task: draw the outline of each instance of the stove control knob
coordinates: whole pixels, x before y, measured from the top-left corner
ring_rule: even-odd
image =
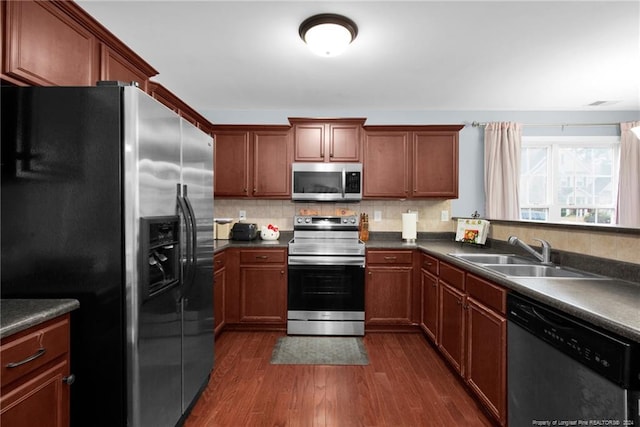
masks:
[[[347,224],[348,223],[348,219],[346,218],[342,218],[342,222],[343,224]]]
[[[305,218],[305,223],[310,224],[311,222],[311,218]]]
[[[356,223],[356,219],[355,218],[351,218],[350,221],[353,225],[354,224]]]
[[[300,224],[301,222],[302,224],[303,219],[299,217],[297,219],[296,217],[296,222]]]

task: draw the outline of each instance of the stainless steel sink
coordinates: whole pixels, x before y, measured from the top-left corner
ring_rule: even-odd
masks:
[[[478,264],[537,264],[537,261],[524,257],[513,254],[458,254],[452,253],[451,256],[470,262]]]
[[[589,273],[555,266],[537,265],[515,265],[484,265],[485,268],[509,277],[540,277],[571,278],[597,277],[599,276]]]

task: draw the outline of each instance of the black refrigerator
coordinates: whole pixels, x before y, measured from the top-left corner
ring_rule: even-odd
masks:
[[[102,81],[95,87],[1,87],[1,298],[76,298],[81,304],[71,317],[71,371],[77,379],[71,387],[71,426],[100,426],[159,427],[180,424],[207,383],[213,364],[213,139],[134,86]]]

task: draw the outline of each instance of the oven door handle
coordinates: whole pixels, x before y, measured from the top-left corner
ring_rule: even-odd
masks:
[[[312,256],[288,256],[288,265],[301,266],[332,265],[359,266],[363,268],[365,267],[365,257],[343,256],[334,256],[314,255]]]

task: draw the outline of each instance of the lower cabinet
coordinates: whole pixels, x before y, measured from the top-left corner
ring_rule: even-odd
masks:
[[[0,425],[17,427],[40,426],[65,427],[69,425],[69,387],[73,380],[69,373],[69,315],[67,314],[3,339],[0,348],[0,357],[2,361],[1,374]]]
[[[240,251],[239,292],[240,301],[239,310],[239,319],[240,323],[286,324],[287,315],[287,280],[286,249],[244,249]]]
[[[464,316],[465,294],[449,285],[441,280],[439,284],[439,319],[438,340],[437,344],[438,348],[442,354],[452,365],[456,371],[462,375],[464,374],[464,365],[463,361],[464,353]]]
[[[213,292],[214,320],[214,330],[215,336],[219,335],[225,324],[226,300],[226,277],[227,273],[226,264],[226,252],[221,252],[214,255],[214,288]]]
[[[437,344],[438,340],[438,317],[439,295],[438,288],[439,260],[422,252],[418,258],[420,265],[420,278],[421,290],[420,313],[420,324],[421,328],[433,342]]]
[[[412,301],[413,251],[399,250],[368,250],[366,263],[365,294],[365,326],[379,326],[410,325],[412,321]]]
[[[498,422],[502,425],[506,425],[507,399],[506,381],[507,369],[506,359],[507,345],[506,290],[492,283],[471,274],[467,273],[467,288],[468,294],[466,310],[466,356],[465,379],[470,387],[480,399]]]

